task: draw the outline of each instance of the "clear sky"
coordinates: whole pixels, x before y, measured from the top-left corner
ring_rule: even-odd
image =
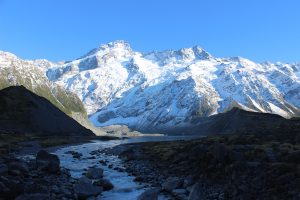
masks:
[[[44,58],[54,61],[75,59],[101,44],[120,39],[128,41],[134,50],[145,52],[155,50],[176,49],[197,45],[201,46],[213,55],[219,57],[240,56],[261,62],[266,60],[275,61],[291,62],[300,61],[300,0],[294,0],[0,0],[0,50],[8,51],[27,59]]]

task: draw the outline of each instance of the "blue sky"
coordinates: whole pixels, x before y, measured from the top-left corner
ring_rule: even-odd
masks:
[[[121,39],[129,42],[134,50],[145,52],[153,50],[178,49],[184,47],[199,45],[217,57],[240,56],[261,62],[265,60],[291,62],[300,61],[300,0],[179,0],[42,0],[0,0],[0,50],[9,51],[25,59],[45,58],[53,61],[66,60],[71,60],[81,56],[91,49],[108,42]]]

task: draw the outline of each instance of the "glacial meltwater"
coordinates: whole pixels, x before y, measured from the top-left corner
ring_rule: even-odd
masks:
[[[90,143],[65,147],[59,149],[54,152],[53,153],[59,156],[61,162],[61,166],[70,170],[71,176],[75,178],[81,178],[86,170],[92,167],[101,167],[104,171],[104,178],[109,180],[114,186],[113,190],[105,191],[96,199],[111,200],[133,200],[137,199],[140,194],[151,187],[145,183],[138,183],[134,182],[134,177],[125,172],[123,164],[121,159],[116,156],[107,155],[102,153],[96,154],[92,153],[98,150],[114,147],[114,146],[126,143],[144,142],[157,141],[162,141],[185,140],[192,139],[196,137],[180,136],[146,136],[144,137],[137,137],[126,139],[119,140],[101,141],[93,141]],[[72,154],[67,153],[71,151],[80,153],[83,155],[79,158],[74,158]],[[168,199],[167,197],[163,196],[159,196],[159,199]],[[108,162],[104,164],[99,162],[100,160]]]

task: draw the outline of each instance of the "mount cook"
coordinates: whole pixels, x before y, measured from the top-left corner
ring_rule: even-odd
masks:
[[[50,82],[76,94],[83,103],[92,123],[97,126],[107,126],[117,124],[127,125],[131,128],[145,132],[162,132],[171,128],[193,127],[196,120],[202,117],[207,117],[228,111],[235,107],[248,111],[277,114],[287,118],[295,117],[300,115],[300,64],[290,64],[265,62],[260,64],[241,57],[223,58],[216,58],[198,46],[176,50],[168,50],[160,52],[155,51],[148,53],[144,53],[133,51],[127,42],[121,41],[116,41],[101,46],[93,50],[76,60],[62,63],[54,63],[46,60],[28,61],[46,75]],[[12,56],[5,57],[6,53],[2,52],[0,56],[1,64]]]

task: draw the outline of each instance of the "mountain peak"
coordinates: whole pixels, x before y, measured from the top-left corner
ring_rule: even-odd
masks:
[[[206,60],[212,58],[212,57],[209,53],[199,46],[193,46],[195,47],[187,48],[181,48],[181,49],[176,52],[178,52],[182,55],[184,59],[190,59],[195,60],[193,59]]]
[[[197,45],[193,47],[192,48],[194,53],[197,58],[202,59],[208,59],[213,57],[213,56],[201,47]]]
[[[117,41],[109,42],[109,43],[105,45],[100,45],[103,46],[107,46],[111,48],[127,48],[125,49],[131,48],[129,43],[123,40],[115,40]]]
[[[4,51],[0,51],[0,60],[2,58],[17,59],[17,56],[9,52]]]
[[[98,48],[95,48],[93,49],[83,56],[77,59],[81,59],[86,57],[91,56],[96,54],[105,52],[106,53],[114,50],[125,51],[132,52],[132,50],[129,43],[123,40],[115,40],[117,41],[109,42],[110,43],[100,45]]]

